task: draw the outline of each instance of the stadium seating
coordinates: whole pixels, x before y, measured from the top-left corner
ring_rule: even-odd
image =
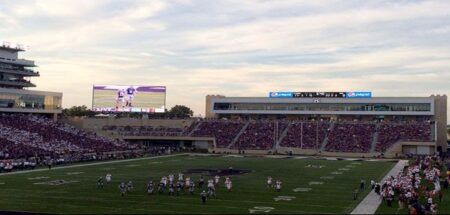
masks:
[[[90,133],[79,130],[74,127],[64,123],[56,123],[51,120],[41,117],[28,115],[14,114],[2,114],[0,117],[0,127],[2,154],[8,154],[10,158],[16,158],[34,156],[51,156],[75,153],[97,153],[126,150],[134,147],[123,142],[115,141]]]
[[[236,149],[248,150],[249,149],[264,150],[268,150],[272,148],[274,144],[275,140],[275,121],[257,121],[255,122],[250,122],[248,126],[244,132],[240,136],[236,143],[234,144],[233,148]]]
[[[292,124],[287,133],[286,138],[285,136],[279,146],[286,147],[291,147],[307,149],[318,149],[324,140],[329,130],[330,123],[326,122],[305,122],[297,121]]]
[[[325,148],[325,151],[334,152],[344,152],[365,153],[370,152],[370,148],[372,143],[373,137],[375,130],[375,124],[369,123],[363,123],[345,122],[343,123],[335,123],[334,128],[330,132],[328,138],[328,142]]]
[[[399,141],[424,141],[426,142],[431,141],[431,125],[427,122],[407,122],[409,123],[402,122],[394,123],[381,123],[377,129],[378,136],[377,140],[376,151],[379,152],[383,152],[394,144]]]
[[[240,131],[245,124],[244,122],[240,121],[216,120],[209,121],[202,121],[199,126],[198,129],[194,130],[192,136],[195,137],[215,137],[216,141],[216,146],[220,148],[224,148],[228,146],[232,142],[234,138]]]

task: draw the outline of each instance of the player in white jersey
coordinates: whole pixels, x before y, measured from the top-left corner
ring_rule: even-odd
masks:
[[[127,192],[131,192],[133,189],[133,185],[132,181],[129,181],[127,185]]]
[[[106,178],[106,182],[109,183],[110,183],[112,179],[112,175],[109,173],[107,173],[105,177]]]
[[[229,193],[232,189],[232,183],[231,179],[227,177],[226,181],[225,182],[226,187]]]
[[[272,187],[272,178],[270,175],[267,179],[267,187],[270,188]]]
[[[174,183],[174,176],[175,175],[171,174],[168,176],[169,182],[170,183]]]
[[[208,182],[208,186],[207,184],[208,190],[208,195],[209,197],[214,196],[215,198],[215,192],[214,181],[213,179],[209,179]]]
[[[120,104],[122,108],[124,108],[125,102],[125,91],[124,89],[120,89],[117,91],[116,106],[116,110],[120,109],[119,108],[119,106]]]
[[[163,186],[167,186],[168,182],[168,180],[166,176],[163,176],[161,180],[161,182],[165,185]]]
[[[179,173],[178,176],[178,181],[184,181],[184,174],[183,173]]]
[[[276,180],[275,188],[277,192],[280,192],[282,187],[281,184],[282,186],[282,182],[280,180]]]
[[[218,186],[220,181],[220,176],[216,175],[214,179],[214,182],[216,186]]]

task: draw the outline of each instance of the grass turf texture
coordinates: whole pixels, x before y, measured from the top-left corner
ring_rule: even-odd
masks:
[[[51,213],[189,213],[199,214],[204,213],[249,213],[249,209],[256,207],[270,207],[275,208],[269,213],[349,213],[366,195],[369,190],[371,179],[379,180],[393,167],[394,163],[387,162],[349,161],[332,161],[317,159],[291,159],[248,157],[215,157],[176,155],[178,156],[135,160],[125,162],[100,164],[88,166],[48,170],[18,174],[0,176],[0,211],[21,211]],[[177,173],[197,168],[226,169],[231,166],[235,169],[248,169],[253,171],[247,174],[231,177],[233,182],[233,192],[227,192],[223,185],[224,177],[221,177],[221,186],[216,190],[217,198],[209,199],[205,205],[201,204],[198,187],[194,196],[184,193],[179,196],[168,196],[167,189],[165,194],[146,195],[146,182],[151,179],[157,183],[163,175],[173,174],[177,177]],[[126,197],[121,197],[118,188],[119,182],[133,180],[134,186],[134,191]],[[283,183],[283,190],[278,193],[266,187],[267,176],[271,176],[275,179],[281,179]],[[113,180],[102,189],[96,189],[97,177],[104,176],[109,172],[113,175]],[[360,194],[358,200],[354,201],[352,195],[353,188],[358,187],[362,177],[367,181],[365,192]],[[59,179],[79,182],[58,185],[33,184],[51,181]],[[275,201],[274,198],[279,196],[292,196],[296,198],[289,201]],[[293,192],[293,188],[313,188],[307,192]],[[321,168],[306,168],[308,164],[324,166]],[[197,181],[200,175],[194,173],[190,178]],[[323,184],[309,185],[312,181],[324,182]],[[334,176],[334,179],[321,179],[322,176]],[[337,170],[349,165],[348,171]],[[342,175],[335,175],[330,173],[340,171]],[[40,179],[36,177],[50,177]]]

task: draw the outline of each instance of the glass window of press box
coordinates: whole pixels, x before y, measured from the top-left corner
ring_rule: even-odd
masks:
[[[29,94],[11,93],[0,93],[0,108],[7,108],[30,109],[37,109],[50,110],[61,109],[62,101],[61,96],[47,95],[33,95]]]
[[[271,110],[294,111],[403,111],[410,112],[423,111],[427,112],[431,111],[431,107],[430,103],[391,103],[369,104],[350,103],[346,104],[338,103],[340,104],[320,103],[309,104],[293,103],[275,103],[271,104],[263,103],[214,103],[214,110],[252,110],[256,111],[261,110]]]

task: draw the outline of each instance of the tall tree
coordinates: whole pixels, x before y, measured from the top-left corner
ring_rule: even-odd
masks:
[[[73,106],[70,108],[63,109],[63,111],[62,111],[64,116],[72,117],[77,116],[91,116],[95,115],[95,112],[94,112],[89,109],[84,105],[80,106]]]
[[[182,105],[176,105],[169,110],[169,115],[172,116],[183,118],[193,117],[193,112],[189,107]]]

